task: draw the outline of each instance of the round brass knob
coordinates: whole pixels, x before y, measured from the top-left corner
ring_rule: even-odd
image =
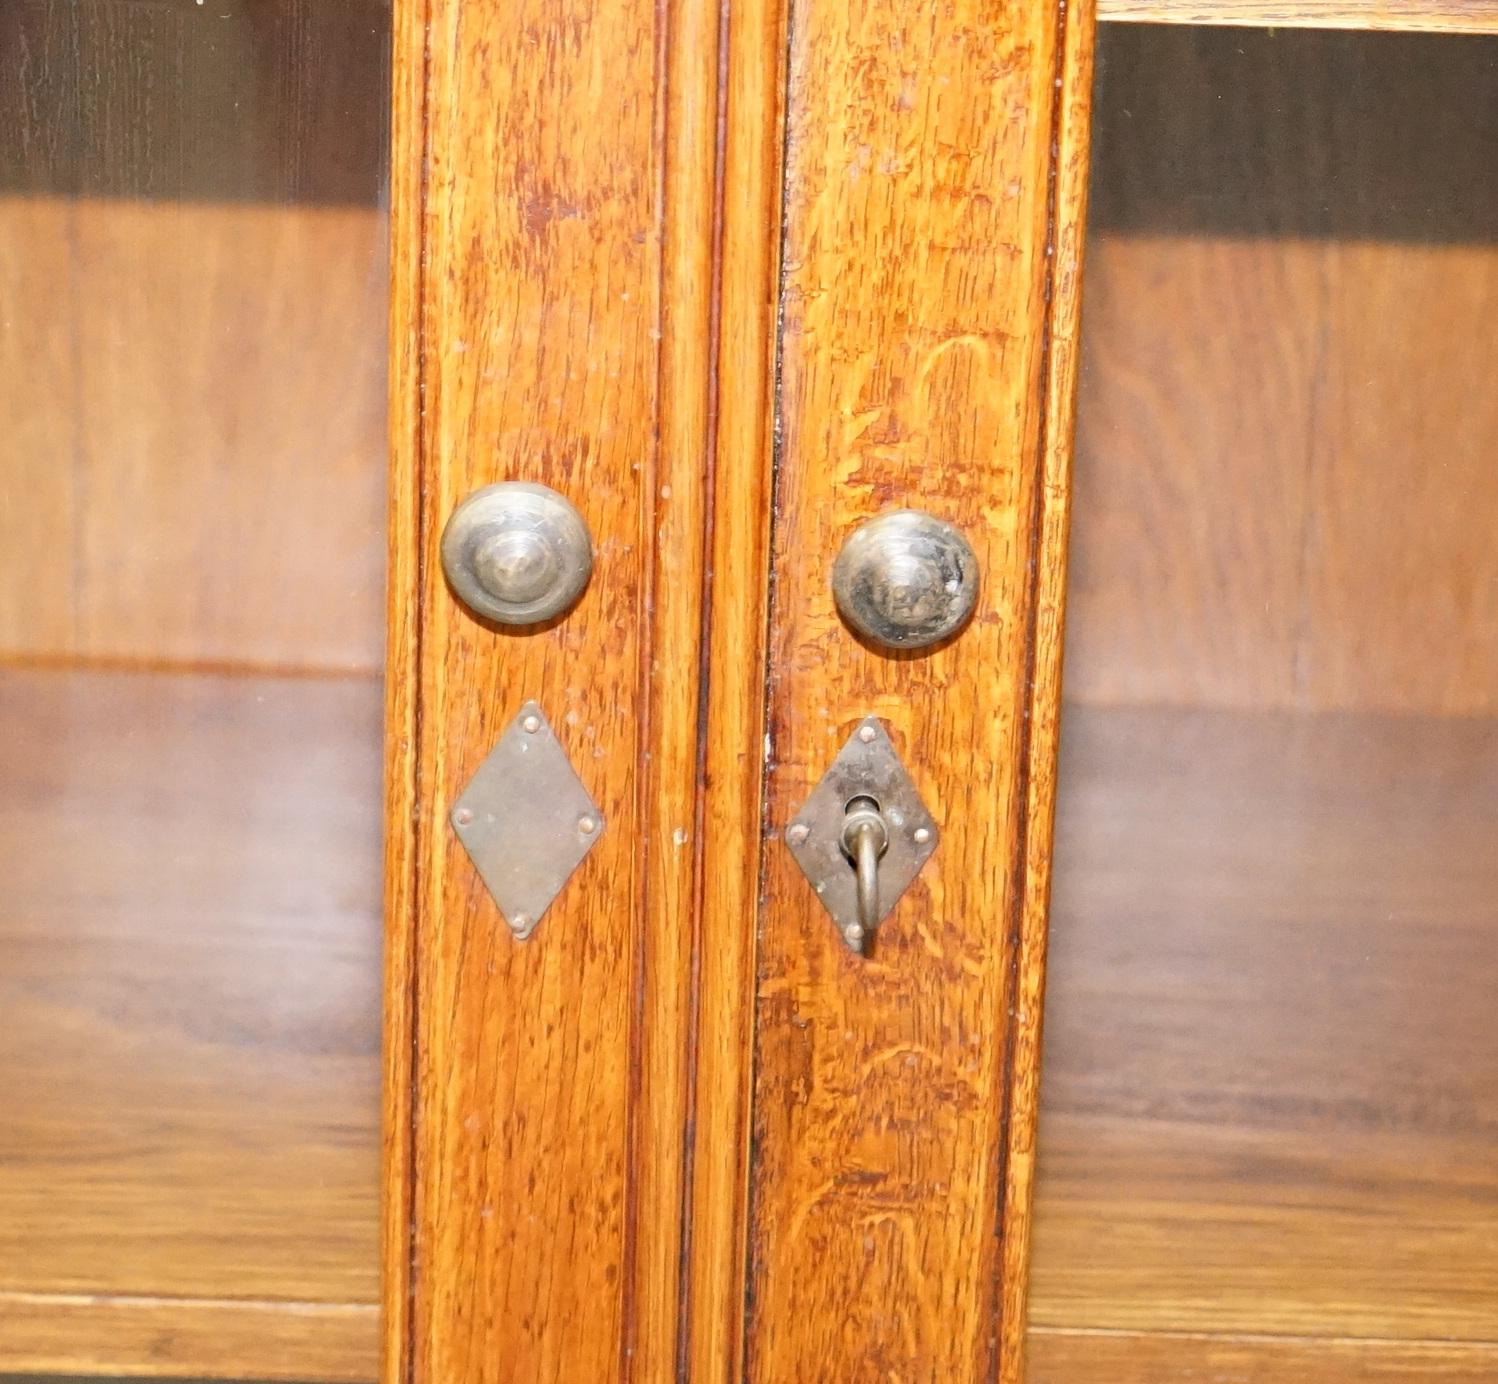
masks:
[[[443,567],[454,591],[473,612],[505,625],[529,625],[547,621],[567,611],[581,594],[591,574],[593,558],[591,539],[583,517],[569,501],[547,486],[526,482],[501,482],[475,491],[454,510],[444,530],[441,547]]]
[[[880,645],[907,650],[935,644],[958,630],[972,613],[978,590],[978,564],[972,549],[957,527],[928,514],[913,510],[897,510],[864,523],[847,539],[833,566],[833,588],[837,606],[845,621],[859,634]]]

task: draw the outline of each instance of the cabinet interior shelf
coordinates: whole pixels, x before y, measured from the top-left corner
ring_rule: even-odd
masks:
[[[1281,28],[1326,28],[1364,30],[1467,33],[1498,33],[1498,0],[1099,0],[1098,17],[1105,21]]]
[[[1194,1361],[1277,1360],[1335,1384],[1400,1351],[1416,1361],[1405,1377],[1462,1381],[1498,1375],[1498,1211],[1498,1058],[1490,1007],[1498,986],[1498,726],[1487,719],[1068,709],[1065,724],[1032,1311],[1032,1384],[1075,1378],[1114,1348],[1123,1384]],[[215,1377],[368,1380],[376,1375],[379,1020],[379,689],[375,681],[12,668],[0,670],[0,715],[20,732],[0,741],[0,852],[8,876],[0,927],[0,1310],[0,1371],[195,1373]]]
[[[1063,726],[1031,1308],[1033,1384],[1106,1377],[1127,1384],[1165,1377],[1312,1378],[1327,1384],[1377,1379],[1498,1379],[1498,1089],[1498,722],[1485,718],[1068,708]]]
[[[368,1381],[376,1376],[380,953],[380,687],[374,680],[0,668],[0,859],[6,879],[0,909],[0,1371]]]

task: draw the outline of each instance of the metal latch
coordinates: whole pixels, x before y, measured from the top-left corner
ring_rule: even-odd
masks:
[[[878,925],[888,916],[937,847],[939,831],[878,718],[870,716],[858,726],[785,832],[787,844],[850,950],[864,952]]]

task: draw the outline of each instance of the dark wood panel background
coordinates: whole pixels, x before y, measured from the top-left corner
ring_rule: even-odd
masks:
[[[1068,695],[1090,703],[1377,709],[1470,714],[1498,709],[1498,472],[1492,464],[1498,417],[1490,343],[1498,283],[1498,39],[1432,36],[1124,27],[1102,30],[1069,615]]]
[[[1498,956],[1493,747],[1498,744],[1498,401],[1492,388],[1498,271],[1498,43],[1494,39],[1123,27],[1103,29],[1085,315],[1064,715],[1031,1320],[1030,1384],[1166,1384],[1220,1377],[1244,1384],[1401,1384],[1498,1378],[1498,1193],[1493,1180],[1498,1048],[1489,1012]]]
[[[15,0],[0,7],[0,655],[0,676],[0,874],[0,1008],[8,1018],[0,1059],[0,1368],[72,1375],[192,1372],[229,1378],[370,1379],[376,1371],[379,981],[379,691],[384,553],[386,6],[361,0]],[[256,668],[353,676],[222,677]]]
[[[10,0],[0,16],[0,193],[375,205],[382,197],[386,164],[389,4],[384,0],[32,0]]]
[[[0,656],[378,671],[381,650],[384,506],[385,266],[383,195],[388,104],[388,9],[374,0],[92,0],[74,5],[26,1],[0,8],[0,414]]]

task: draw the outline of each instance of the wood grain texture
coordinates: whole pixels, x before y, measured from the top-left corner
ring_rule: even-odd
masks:
[[[1492,417],[1479,342],[1490,333],[1497,210],[1485,170],[1498,143],[1489,41],[1109,29],[1102,42],[1067,660],[1068,694],[1112,711],[1070,709],[1065,720],[1028,1378],[1037,1382],[1489,1379],[1495,1372],[1492,1140],[1497,1066],[1484,1006],[1494,984],[1491,721],[1363,714],[1491,715],[1494,668]]]
[[[638,771],[645,735],[641,673],[645,642],[646,513],[653,513],[658,237],[654,8],[637,2],[502,5],[429,0],[426,11],[425,188],[421,242],[393,247],[409,272],[422,271],[420,370],[397,386],[422,392],[423,563],[418,760],[421,787],[417,919],[413,1379],[607,1381],[623,1376],[621,1346],[630,1327],[631,1105],[640,891]],[[518,946],[447,823],[449,806],[527,697],[539,699],[609,827],[528,943]],[[582,605],[553,628],[525,633],[487,629],[458,607],[442,582],[435,541],[450,510],[470,489],[508,477],[550,483],[580,507],[595,537],[597,570]]]
[[[661,11],[664,21],[664,175],[661,194],[659,407],[655,464],[648,477],[641,541],[652,557],[642,615],[650,630],[643,680],[644,753],[638,771],[643,871],[633,982],[638,996],[637,1084],[631,1095],[633,1194],[631,1240],[633,1308],[623,1343],[622,1375],[641,1382],[676,1378],[683,1339],[684,1244],[689,1152],[695,1133],[691,1113],[702,881],[699,798],[703,728],[701,721],[707,546],[713,469],[707,464],[720,392],[714,387],[719,249],[715,228],[719,196],[719,7],[696,0],[675,0]]]
[[[1446,33],[1498,33],[1498,5],[1492,0],[1100,0],[1100,19],[1159,24],[1441,32]]]
[[[1069,8],[1062,55],[1054,179],[1052,278],[1049,294],[1048,345],[1041,485],[1037,526],[1036,587],[1030,634],[1030,685],[1024,765],[1026,792],[1022,904],[1015,962],[1003,1199],[1000,1223],[999,1384],[1024,1384],[1028,1313],[1028,1279],[1041,1075],[1040,1064],[1052,871],[1071,489],[1071,470],[1079,367],[1083,254],[1088,204],[1095,14],[1089,0]]]
[[[1326,1340],[1261,1337],[1059,1331],[1041,1327],[1031,1333],[1028,1384],[1230,1384],[1487,1384],[1498,1375],[1498,1343],[1416,1342],[1381,1340]]]
[[[1102,233],[1213,234],[1271,239],[1340,239],[1448,245],[1491,243],[1498,198],[1490,178],[1495,120],[1491,79],[1498,53],[1489,39],[1442,36],[1104,26],[1100,36],[1091,231]]]
[[[783,110],[784,7],[775,0],[748,0],[728,6],[721,96],[722,130],[716,417],[713,458],[708,627],[706,633],[700,845],[702,859],[690,1181],[686,1225],[687,1338],[683,1364],[687,1377],[705,1384],[738,1384],[743,1369],[749,1144],[756,950],[752,920],[759,904],[762,848],[766,643],[773,480],[771,462]]]
[[[0,12],[0,367],[9,423],[0,452],[0,650],[7,657],[374,670],[380,665],[384,263],[384,219],[379,207],[386,163],[388,8],[379,0],[218,0],[211,8],[186,0],[83,0],[73,5],[17,0]]]
[[[416,1193],[415,1124],[417,909],[421,893],[417,849],[421,807],[418,776],[418,692],[421,680],[421,588],[426,545],[422,529],[426,464],[422,416],[423,306],[425,286],[421,252],[425,158],[425,6],[405,3],[392,9],[391,102],[388,467],[383,787],[384,948],[380,1232],[380,1384],[405,1384],[413,1379],[413,1231]]]
[[[1012,1008],[1029,849],[1025,757],[1046,453],[1052,394],[1049,318],[1061,217],[1077,208],[1056,203],[1052,156],[1064,83],[1064,8],[811,3],[794,5],[790,19],[768,736],[768,828],[778,834],[862,716],[880,714],[943,829],[940,850],[862,959],[847,952],[783,844],[767,844],[759,943],[747,1376],[756,1381],[838,1378],[989,1380],[999,1368],[1003,1157],[1015,1039]],[[923,505],[962,525],[983,563],[983,589],[974,623],[955,641],[919,657],[891,658],[855,643],[834,614],[827,565],[858,521],[900,504]],[[1091,41],[1084,10],[1077,42]]]
[[[69,282],[73,256],[65,233],[68,217],[56,203],[0,199],[0,284],[5,285],[5,310],[0,317],[0,405],[7,423],[0,479],[0,566],[8,569],[0,585],[0,648],[69,648],[72,642],[73,614],[70,543],[78,502],[72,467],[72,435],[76,425],[70,413],[58,416],[74,402],[71,388],[59,390],[57,381],[71,381],[73,370],[72,332],[57,304],[58,289]],[[21,285],[35,282],[45,287],[43,292],[26,292]]]
[[[115,197],[172,203],[197,201],[376,207],[383,187],[386,161],[388,0],[216,0],[212,6],[187,0],[85,0],[60,6],[49,0],[10,0],[0,11],[0,191],[45,196]]]
[[[1,672],[0,839],[6,886],[0,917],[0,1103],[0,1369],[110,1370],[149,1362],[155,1340],[163,1367],[242,1377],[368,1376],[374,1348],[378,975],[378,689],[371,683],[8,670]]]
[[[351,1305],[171,1298],[129,1298],[0,1292],[0,1327],[6,1370],[93,1377],[104,1375],[233,1379],[252,1373],[260,1380],[361,1384],[374,1377],[376,1367],[377,1309],[373,1304]]]
[[[1078,452],[1068,695],[1091,704],[1151,704],[1489,714],[1498,709],[1498,561],[1489,538],[1498,520],[1490,447],[1498,421],[1483,342],[1498,304],[1498,198],[1489,171],[1498,157],[1497,51],[1487,39],[1109,29],[1104,35]]]
[[[413,970],[396,1029],[409,1013],[415,1048],[411,1105],[389,1107],[415,1131],[409,1154],[395,1154],[413,1188],[409,1264],[393,1232],[387,1245],[387,1292],[412,1291],[409,1361],[387,1357],[387,1379],[544,1382],[659,1377],[676,1359],[696,833],[697,707],[710,364],[717,26],[709,12],[686,3],[433,0],[398,7],[397,170],[396,489],[414,498],[397,517],[397,544],[420,540],[420,563],[405,562],[395,598],[401,669],[418,662],[416,701],[395,723],[415,728],[411,752],[393,739],[391,781],[412,841],[391,847],[396,884],[391,933]],[[528,943],[516,944],[446,822],[449,805],[527,697],[538,698],[609,826]],[[594,579],[577,609],[550,627],[520,632],[482,626],[457,605],[441,580],[436,538],[452,506],[473,487],[512,477],[551,484],[581,507],[597,546]],[[398,1031],[391,1070],[404,1066]]]
[[[1492,719],[1069,709],[1064,724],[1031,1319],[1038,1328],[1498,1342],[1498,1171],[1493,1160],[1498,1071],[1491,1002],[1498,985],[1494,900],[1498,895],[1498,739]]]
[[[372,209],[6,197],[0,204],[0,291],[7,305],[0,347],[14,427],[4,442],[0,525],[0,651],[9,656],[374,671],[380,658],[383,391],[384,233],[382,213]]]

